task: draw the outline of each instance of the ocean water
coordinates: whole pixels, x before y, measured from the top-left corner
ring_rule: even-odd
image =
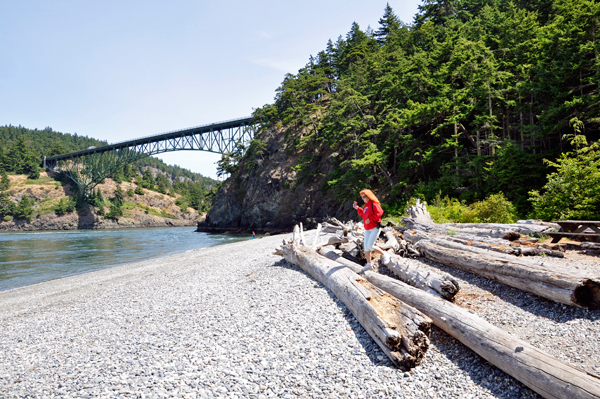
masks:
[[[83,230],[65,231],[17,232],[0,233],[0,291],[11,289],[63,277],[70,276],[183,252],[194,249],[202,248],[250,239],[251,235],[235,235],[194,232],[195,227],[173,227],[165,228]]]

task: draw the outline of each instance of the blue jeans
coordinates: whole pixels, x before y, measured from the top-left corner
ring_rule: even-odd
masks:
[[[373,251],[375,242],[379,236],[380,230],[379,228],[373,228],[373,229],[365,231],[364,240],[364,251],[367,252]]]

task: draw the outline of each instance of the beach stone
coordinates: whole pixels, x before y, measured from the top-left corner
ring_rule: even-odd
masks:
[[[0,293],[0,358],[12,360],[0,363],[0,398],[41,397],[166,397],[201,398],[234,397],[265,398],[269,397],[428,398],[540,398],[534,392],[490,364],[439,329],[432,327],[431,346],[421,365],[407,373],[396,369],[347,309],[332,293],[297,267],[272,254],[286,234],[213,247],[71,277]],[[600,320],[595,313],[554,303],[486,279],[430,262],[425,267],[453,274],[467,294],[472,312],[555,356],[593,373],[599,371]],[[576,263],[582,268],[596,270],[592,263]],[[457,303],[462,306],[467,302],[459,296]]]

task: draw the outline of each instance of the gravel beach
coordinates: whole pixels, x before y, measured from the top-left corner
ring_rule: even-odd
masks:
[[[92,397],[181,398],[345,397],[352,398],[540,398],[537,394],[489,363],[440,330],[433,327],[430,348],[422,364],[410,372],[401,372],[387,359],[346,308],[327,289],[295,266],[272,253],[288,235],[279,235],[198,250],[30,286],[0,293],[0,398],[88,398]],[[600,374],[600,313],[558,304],[474,275],[427,261],[425,266],[448,272],[459,280],[462,290],[455,301],[499,327],[562,360],[595,374]],[[600,258],[576,256],[570,259],[551,259],[558,265],[569,263],[600,273]]]

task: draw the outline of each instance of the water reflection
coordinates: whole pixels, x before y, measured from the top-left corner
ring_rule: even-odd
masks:
[[[72,275],[79,274],[125,264],[216,245],[248,239],[249,237],[220,234],[196,233],[193,227],[177,227],[173,228],[138,229],[84,230],[57,232],[34,232],[0,233],[0,291]]]

